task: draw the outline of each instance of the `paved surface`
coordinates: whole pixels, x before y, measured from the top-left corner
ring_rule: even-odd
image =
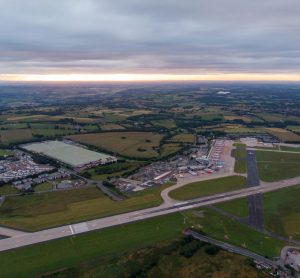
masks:
[[[249,211],[248,224],[258,230],[262,231],[264,230],[263,215],[263,206],[262,195],[260,194],[256,194],[247,197]],[[247,164],[247,186],[250,187],[257,187],[260,185],[260,181],[257,167],[256,162],[256,156],[254,151],[252,150],[247,150],[247,159],[246,157]]]
[[[105,186],[104,186],[102,181],[97,181],[85,178],[85,177],[80,176],[77,172],[73,171],[71,171],[71,173],[79,178],[84,180],[87,184],[88,185],[95,185],[106,195],[110,198],[115,201],[122,201],[123,199],[122,197]]]
[[[283,268],[285,265],[287,253],[290,250],[298,250],[296,251],[300,252],[300,247],[294,246],[286,246],[282,248],[280,255],[280,263]]]
[[[31,233],[25,233],[17,231],[16,235],[6,239],[2,239],[0,242],[0,251],[3,251],[38,243],[73,235],[89,231],[97,230],[118,225],[142,220],[190,209],[211,205],[218,203],[232,200],[242,198],[259,193],[268,192],[295,185],[300,184],[300,177],[297,178],[286,180],[280,183],[271,183],[257,187],[251,187],[229,192],[182,202],[170,205],[165,203],[160,206],[146,209],[98,219],[93,220],[71,225],[67,225]],[[10,229],[8,230],[15,231]]]
[[[0,227],[0,236],[3,235],[1,236],[9,237],[13,237],[23,235],[28,233],[21,231],[17,230],[4,227]]]
[[[216,245],[227,251],[245,256],[262,263],[265,263],[273,267],[277,267],[278,263],[274,261],[268,259],[264,257],[250,251],[246,249],[239,247],[210,238],[188,229],[184,234],[189,235],[198,240]]]
[[[186,185],[191,183],[196,182],[214,179],[219,178],[226,177],[234,175],[234,168],[235,160],[231,155],[231,154],[233,147],[233,141],[229,140],[225,140],[224,153],[224,157],[225,164],[224,168],[219,171],[212,174],[206,174],[199,176],[193,176],[189,174],[185,174],[183,178],[177,177],[177,183],[174,185],[167,188],[161,192],[161,196],[164,201],[165,204],[172,205],[178,203],[178,200],[174,200],[169,196],[169,192]]]

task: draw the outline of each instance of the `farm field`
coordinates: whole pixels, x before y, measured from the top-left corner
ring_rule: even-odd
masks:
[[[266,131],[272,135],[273,135],[279,139],[280,141],[287,142],[295,142],[300,141],[300,135],[297,134],[285,129],[279,128],[265,128]]]
[[[287,237],[291,237],[295,239],[300,240],[300,204],[299,199],[300,189],[300,185],[288,188],[277,191],[267,193],[263,195],[264,209],[264,218],[266,229],[277,234]]]
[[[187,200],[202,197],[224,192],[236,190],[245,187],[246,183],[246,178],[241,176],[228,176],[230,177],[218,178],[214,179],[205,181],[201,181],[188,184],[184,186],[174,190],[169,193],[170,197],[177,200]]]
[[[7,145],[14,143],[19,143],[24,141],[28,141],[32,139],[33,139],[32,133],[30,129],[14,129],[12,130],[1,130],[0,133],[0,144]]]
[[[92,232],[76,236],[51,241],[44,243],[26,247],[0,254],[0,259],[1,277],[36,277],[41,274],[64,268],[71,267],[78,265],[84,261],[97,258],[104,260],[108,255],[117,256],[129,251],[134,251],[158,242],[175,239],[179,237],[182,230],[187,227],[181,214],[174,214],[152,219]]]
[[[62,191],[58,191],[24,196],[20,196],[8,197],[0,208],[0,225],[5,225],[11,227],[33,231],[61,225],[68,223],[73,223],[117,214],[141,209],[151,207],[158,206],[162,201],[160,194],[161,190],[170,185],[165,185],[136,193],[120,202],[113,201],[106,196],[98,189],[93,187]]]
[[[11,116],[6,119],[8,121],[18,121],[22,122],[33,121],[43,120],[43,119],[48,117],[47,115],[41,114],[39,115],[23,115]]]
[[[292,121],[296,121],[296,122],[300,120],[299,117],[293,116],[288,116],[275,113],[260,113],[256,116],[263,118],[265,121],[270,122],[277,122]]]
[[[169,129],[176,128],[176,124],[174,120],[172,119],[167,119],[163,120],[159,120],[153,121],[151,123],[154,125],[156,125],[164,127]]]
[[[28,125],[25,123],[14,123],[8,122],[10,123],[4,123],[0,124],[0,129],[6,130],[11,129],[23,129],[28,128]]]
[[[112,123],[109,123],[101,125],[101,130],[106,131],[113,130],[117,130],[124,129],[124,127],[118,124]]]
[[[247,157],[246,149],[246,145],[244,144],[239,144],[237,143],[233,145],[237,148],[233,151],[233,152],[235,159],[234,171],[237,173],[246,173],[246,155]]]
[[[97,122],[97,119],[85,117],[73,116],[66,115],[62,116],[53,116],[49,117],[48,121],[58,121],[66,119],[72,120],[77,123],[84,124],[91,124]]]
[[[212,129],[212,130],[217,131],[222,131],[226,133],[232,134],[239,133],[263,133],[261,129],[256,127],[246,127],[242,125],[234,124],[223,124],[218,127]]]
[[[193,134],[180,134],[176,135],[169,140],[169,141],[173,142],[186,143],[194,143],[195,141],[195,135]]]
[[[268,182],[276,181],[289,178],[292,178],[300,175],[300,154],[295,153],[276,152],[275,150],[274,152],[259,150],[261,151],[256,151],[256,157],[259,174],[261,180]]]
[[[246,116],[230,115],[225,115],[224,118],[225,120],[232,121],[237,120],[241,120],[248,123],[252,121],[251,118],[250,118]]]
[[[94,146],[111,152],[115,152],[119,154],[127,157],[146,158],[153,158],[158,156],[158,152],[152,148],[158,147],[163,135],[155,133],[147,132],[107,132],[105,133],[100,133],[76,135],[68,136],[69,139],[85,144]]]

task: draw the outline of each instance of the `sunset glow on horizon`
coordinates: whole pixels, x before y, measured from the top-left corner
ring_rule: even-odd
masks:
[[[300,81],[300,74],[268,74],[248,73],[250,74],[242,73],[227,73],[205,74],[200,75],[194,74],[136,74],[130,73],[128,74],[0,74],[0,81],[7,82],[130,82],[173,81],[288,81],[295,82]]]

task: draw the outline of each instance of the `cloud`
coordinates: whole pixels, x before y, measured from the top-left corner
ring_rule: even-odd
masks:
[[[46,73],[50,72],[103,73],[166,73],[199,74],[207,72],[279,72],[288,73],[300,72],[300,2],[296,0],[255,0],[251,1],[229,0],[187,0],[183,1],[171,0],[158,1],[138,0],[33,0],[29,1],[7,0],[0,0],[0,73]]]

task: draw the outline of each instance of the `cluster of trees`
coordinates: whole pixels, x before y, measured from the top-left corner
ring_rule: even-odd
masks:
[[[192,258],[200,249],[204,248],[205,253],[212,256],[216,255],[219,252],[220,248],[216,246],[195,240],[190,237],[186,237],[180,240],[174,241],[167,245],[162,247],[150,248],[145,252],[141,253],[138,259],[132,260],[127,261],[125,266],[130,274],[131,275],[127,277],[146,277],[148,272],[154,267],[158,265],[161,258],[165,256],[168,256],[177,254],[184,257],[188,259]]]
[[[100,175],[103,174],[110,174],[118,172],[124,171],[130,168],[130,164],[127,163],[123,161],[124,162],[119,162],[111,164],[98,167],[95,170],[96,173]]]

